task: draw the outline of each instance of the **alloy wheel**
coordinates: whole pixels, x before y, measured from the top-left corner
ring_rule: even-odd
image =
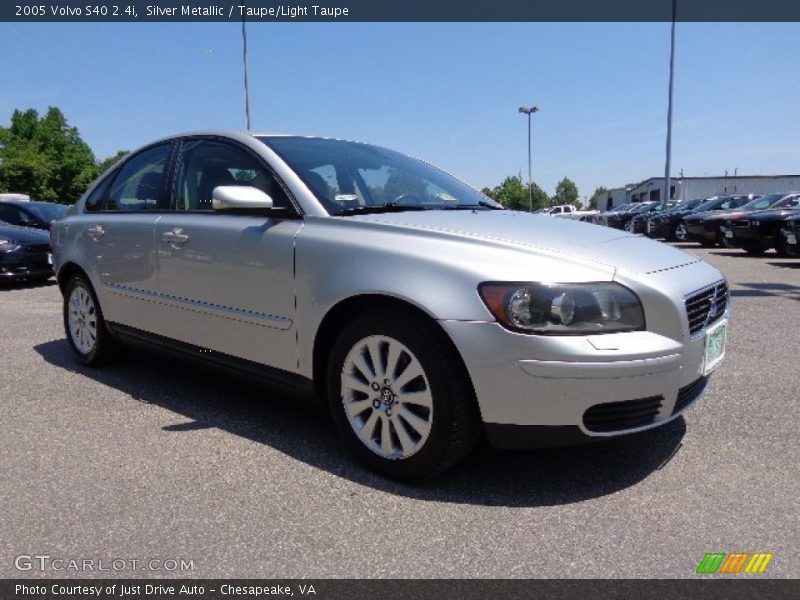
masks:
[[[69,298],[68,321],[71,338],[77,349],[84,354],[91,353],[97,342],[97,317],[95,304],[88,290],[81,285],[77,285],[72,291]]]
[[[361,442],[374,453],[384,458],[395,460],[408,458],[423,447],[431,434],[433,414],[433,399],[428,379],[418,358],[404,345],[392,337],[381,335],[373,335],[362,339],[353,346],[345,358],[341,375],[341,394],[347,420]]]
[[[685,225],[682,223],[676,227],[675,232],[675,237],[680,241],[686,241],[687,237],[687,233]]]

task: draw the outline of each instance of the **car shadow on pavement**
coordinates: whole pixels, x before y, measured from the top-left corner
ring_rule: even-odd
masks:
[[[800,269],[800,257],[792,257],[792,259],[788,259],[784,262],[779,262],[773,261],[766,263],[772,266],[785,268]]]
[[[800,286],[790,284],[776,283],[737,283],[737,285],[748,289],[735,289],[730,291],[731,297],[772,297],[783,298],[800,301]]]
[[[298,397],[240,376],[161,353],[152,354],[131,348],[116,366],[101,368],[88,368],[77,363],[66,341],[55,340],[35,346],[35,350],[50,364],[85,376],[130,396],[131,400],[159,406],[181,416],[161,429],[176,433],[216,428],[273,448],[313,467],[377,490],[422,500],[492,506],[543,506],[573,503],[614,493],[636,484],[666,464],[680,448],[686,428],[683,417],[657,429],[604,442],[568,448],[524,451],[498,451],[483,442],[464,462],[433,479],[412,485],[387,480],[364,469],[347,455],[324,411],[319,410],[311,398]]]

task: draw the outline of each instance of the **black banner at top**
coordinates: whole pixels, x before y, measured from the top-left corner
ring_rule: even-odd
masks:
[[[4,0],[0,5],[0,20],[8,22],[167,22],[210,21],[296,22],[556,22],[648,22],[671,21],[673,17],[673,0],[322,0],[286,2],[271,0]],[[675,0],[675,20],[697,22],[800,21],[800,0]]]

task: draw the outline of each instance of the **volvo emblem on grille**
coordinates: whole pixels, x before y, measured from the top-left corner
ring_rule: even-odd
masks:
[[[711,295],[709,298],[709,308],[705,323],[706,326],[712,322],[718,315],[720,308],[720,302],[718,299],[718,291],[716,287],[712,291]]]

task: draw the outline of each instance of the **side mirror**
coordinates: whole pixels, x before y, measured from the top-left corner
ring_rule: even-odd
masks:
[[[213,189],[212,194],[212,208],[219,211],[232,210],[250,210],[269,209],[273,208],[273,201],[271,197],[260,189],[250,186],[218,186]]]

